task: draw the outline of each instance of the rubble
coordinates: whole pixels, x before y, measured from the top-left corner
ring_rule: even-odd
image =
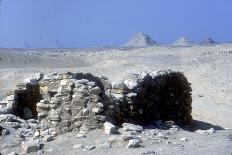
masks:
[[[22,143],[22,146],[27,153],[41,149],[41,144],[39,139],[43,139],[44,143],[52,140],[59,134],[73,130],[78,131],[77,138],[84,138],[89,131],[98,128],[103,128],[106,134],[111,134],[115,133],[117,127],[122,126],[119,130],[120,136],[119,141],[128,141],[127,148],[139,147],[141,142],[141,138],[138,134],[144,131],[143,125],[152,125],[156,127],[162,127],[167,126],[171,128],[177,123],[189,123],[192,121],[191,112],[191,88],[189,83],[182,73],[169,71],[165,72],[144,72],[140,74],[132,74],[122,80],[122,81],[110,83],[106,77],[96,77],[90,74],[78,73],[75,74],[71,73],[58,74],[58,73],[44,75],[40,74],[25,80],[22,84],[18,85],[16,90],[11,94],[0,101],[0,126],[1,134],[6,135],[16,131],[20,134],[22,140],[30,140]],[[96,148],[91,146],[83,146],[83,150],[90,150]],[[161,138],[160,133],[145,133],[149,136],[157,135]],[[108,143],[101,147],[110,148],[112,144]],[[33,140],[29,139],[36,138]]]
[[[132,131],[141,132],[143,129],[143,127],[141,126],[128,123],[124,123],[122,124],[123,128],[122,130],[127,131]]]
[[[42,147],[42,143],[37,139],[35,140],[31,140],[23,142],[22,143],[22,147],[25,152],[26,153],[35,152],[41,149]]]
[[[140,147],[140,140],[138,139],[133,139],[129,140],[127,147],[128,148],[136,148]]]
[[[109,134],[113,134],[115,131],[115,125],[113,125],[113,124],[109,122],[105,122],[103,126],[105,133]]]

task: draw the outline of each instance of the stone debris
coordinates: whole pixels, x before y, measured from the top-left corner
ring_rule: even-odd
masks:
[[[112,147],[110,142],[106,142],[104,143],[103,143],[98,146],[99,148],[108,149]]]
[[[75,149],[81,149],[85,146],[82,144],[75,144],[75,146],[74,144],[72,148]]]
[[[75,136],[78,138],[85,138],[86,136],[86,135],[82,133],[79,133]]]
[[[201,134],[209,134],[210,135],[216,133],[216,130],[213,128],[211,128],[207,130],[202,130],[200,129],[194,132]]]
[[[17,153],[16,152],[12,152],[7,155],[17,155]]]
[[[156,152],[152,150],[153,151],[145,151],[140,154],[148,155],[152,155],[156,154]]]
[[[122,124],[123,128],[122,130],[127,131],[134,131],[139,132],[143,131],[143,127],[141,126],[128,123],[124,123]]]
[[[183,142],[187,141],[189,140],[185,137],[184,137],[179,140]]]
[[[127,145],[127,148],[136,148],[140,147],[140,145],[141,141],[138,139],[133,139],[129,140],[129,141]]]
[[[43,137],[43,139],[45,142],[49,142],[53,140],[55,138],[51,135],[47,135]]]
[[[192,121],[191,110],[191,88],[189,83],[182,73],[178,72],[166,71],[168,72],[143,72],[140,74],[132,74],[122,80],[122,81],[110,83],[106,77],[96,77],[88,73],[64,73],[60,74],[56,73],[46,74],[48,75],[36,74],[35,76],[25,79],[23,83],[18,85],[15,91],[4,98],[0,103],[0,130],[2,135],[17,135],[22,143],[22,147],[26,153],[34,152],[40,149],[42,145],[40,139],[46,142],[53,140],[56,135],[74,130],[80,132],[75,136],[78,138],[84,138],[89,131],[98,128],[103,128],[105,133],[110,135],[115,133],[118,126],[123,125],[118,131],[122,134],[115,139],[119,144],[123,141],[128,141],[127,148],[132,148],[139,147],[142,140],[156,137],[165,139],[165,136],[155,130],[149,133],[144,130],[142,126],[136,124],[144,124],[152,122],[151,127],[169,127],[174,130],[175,122],[182,123],[188,123]],[[102,148],[111,148],[111,142],[102,143]],[[82,146],[81,149],[86,150],[92,150],[96,146]],[[215,133],[214,129],[203,132],[208,134]],[[141,138],[141,133],[148,137]],[[162,121],[161,118],[167,118]]]
[[[37,140],[30,140],[22,142],[22,147],[25,153],[35,152],[41,149],[42,147],[42,142],[41,144],[40,140],[36,139]]]
[[[103,125],[104,130],[106,134],[111,134],[115,133],[115,129],[116,131],[115,125],[113,125],[113,124],[109,122],[105,122]]]

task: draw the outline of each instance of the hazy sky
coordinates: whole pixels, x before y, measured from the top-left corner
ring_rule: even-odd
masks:
[[[222,42],[232,41],[232,0],[1,0],[0,7],[0,47],[24,47],[24,43],[32,47],[51,47],[56,45],[70,47],[106,46],[109,45],[119,45],[123,44],[136,33],[141,32],[148,34],[160,43],[168,43],[172,42],[181,36],[185,36],[195,41],[198,41],[208,36],[210,36],[217,41]]]

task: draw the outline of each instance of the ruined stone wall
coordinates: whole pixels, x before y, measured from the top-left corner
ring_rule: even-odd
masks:
[[[60,132],[64,132],[80,128],[84,123],[90,125],[94,127],[100,127],[102,122],[104,122],[105,116],[103,115],[104,111],[104,105],[102,102],[102,87],[99,83],[93,80],[98,78],[89,75],[84,78],[85,74],[73,74],[54,74],[46,76],[41,80],[39,82],[41,93],[44,99],[37,103],[38,118],[40,122],[44,124],[48,124],[49,126],[56,127]]]
[[[112,84],[111,97],[115,105],[114,111],[110,111],[110,114],[114,117],[117,124],[125,122],[141,123],[145,124],[155,120],[160,120],[167,121],[172,120],[178,123],[182,123],[184,124],[192,122],[191,112],[192,108],[191,105],[192,101],[191,94],[191,89],[190,84],[182,73],[178,72],[166,71],[168,72],[154,72],[138,74],[132,74],[120,82]]]
[[[23,84],[18,86],[18,89],[14,91],[14,94],[5,98],[0,104],[0,113],[13,113],[25,119],[38,118],[40,124],[48,126],[52,128],[56,128],[60,133],[72,130],[78,130],[84,125],[90,128],[102,127],[102,125],[105,121],[109,121],[119,125],[124,122],[130,122],[134,123],[145,124],[155,120],[172,120],[178,123],[190,123],[192,119],[191,114],[191,87],[187,80],[182,73],[169,71],[167,72],[153,72],[137,74],[132,74],[118,82],[114,82],[111,84],[106,77],[96,77],[90,74],[79,73],[75,74],[71,73],[63,74],[47,74],[43,76],[40,74],[25,80]]]

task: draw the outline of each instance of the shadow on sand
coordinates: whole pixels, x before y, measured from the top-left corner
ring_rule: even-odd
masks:
[[[210,130],[208,129],[212,128],[216,130],[225,130],[223,127],[215,125],[205,122],[197,120],[193,120],[192,124],[189,126],[182,126],[181,128],[188,131],[192,132],[196,132],[195,131],[200,129],[201,130]]]

